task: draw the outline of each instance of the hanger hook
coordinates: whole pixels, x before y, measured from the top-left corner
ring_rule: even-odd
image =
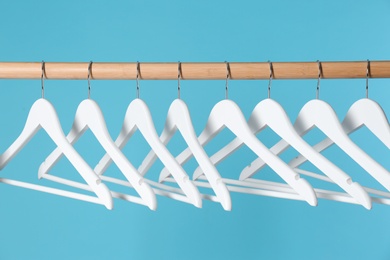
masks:
[[[368,85],[369,87],[368,83],[370,75],[370,61],[371,60],[367,59],[367,63],[366,78],[366,98],[368,98]]]
[[[322,66],[320,61],[318,60],[317,59],[318,69],[318,78],[316,92],[316,99],[319,99],[320,81],[322,77]]]
[[[44,97],[44,78],[46,78],[45,65],[45,61],[42,60],[41,65],[41,72],[42,70],[41,77],[41,93],[43,99]]]
[[[270,98],[271,90],[271,88],[273,76],[274,72],[273,74],[273,65],[271,61],[268,61],[270,70],[269,80],[268,87],[268,98]]]
[[[137,67],[136,82],[136,90],[137,98],[139,99],[140,94],[139,85],[140,68],[140,63],[141,62],[137,61]]]
[[[226,78],[225,93],[225,98],[228,99],[228,82],[231,77],[231,73],[230,66],[229,62],[225,61],[226,67]]]
[[[182,62],[178,61],[178,99],[182,98],[181,97],[181,90],[180,81],[182,76],[182,72],[181,63]]]
[[[92,75],[92,63],[94,62],[90,61],[89,63],[88,70],[88,99],[90,99],[90,91],[91,93],[90,88],[91,90],[90,85],[90,79]]]

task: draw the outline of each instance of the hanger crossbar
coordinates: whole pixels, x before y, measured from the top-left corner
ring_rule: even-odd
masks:
[[[91,196],[63,190],[60,189],[43,186],[20,181],[3,178],[0,178],[0,183],[4,183],[10,185],[39,191],[52,194],[70,198],[89,202],[97,204],[102,204],[100,200],[96,197]]]

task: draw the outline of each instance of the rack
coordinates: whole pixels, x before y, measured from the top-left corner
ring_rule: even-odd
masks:
[[[366,78],[368,73],[368,78],[390,78],[390,61],[370,61],[368,66],[368,61],[341,61],[337,62],[320,62],[321,68],[321,78],[328,79],[355,78]],[[136,79],[138,62],[126,63],[93,62],[91,69],[91,79],[98,80],[127,80]],[[211,80],[226,79],[227,73],[227,66],[225,62],[204,63],[182,62],[181,65],[181,79],[186,80]],[[319,67],[317,62],[272,62],[273,74],[273,79],[314,79],[318,78],[319,72]],[[45,62],[45,79],[59,79],[76,80],[87,79],[89,62]],[[0,79],[40,79],[42,74],[42,62],[0,62]],[[270,64],[267,62],[229,62],[230,74],[230,79],[235,80],[244,80],[269,79],[270,75]],[[158,63],[154,62],[148,63],[141,62],[139,65],[139,79],[148,80],[174,80],[178,78],[178,62],[166,63]]]

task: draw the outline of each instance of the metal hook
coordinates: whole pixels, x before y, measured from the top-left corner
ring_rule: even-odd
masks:
[[[90,61],[88,68],[88,99],[90,99],[90,80],[91,76],[92,64],[94,62]]]
[[[41,93],[43,99],[44,97],[44,78],[46,78],[45,65],[45,63],[42,59],[41,66],[41,72],[42,70],[41,77]]]
[[[318,78],[316,92],[316,99],[319,99],[320,81],[322,77],[322,68],[321,63],[318,59],[317,61],[318,67]]]
[[[225,98],[228,99],[228,81],[231,77],[230,65],[229,62],[225,61],[226,65],[227,73],[226,78],[225,93]]]
[[[269,62],[270,69],[270,73],[268,87],[268,98],[270,98],[271,88],[273,76],[273,66],[271,61],[267,61]]]
[[[368,98],[368,80],[370,76],[370,62],[367,58],[367,64],[366,79],[366,98]]]
[[[140,95],[139,94],[140,91],[139,90],[139,83],[140,67],[140,63],[141,62],[137,61],[137,68],[136,83],[136,92],[138,100]]]
[[[180,92],[181,90],[180,83],[181,78],[182,74],[181,76],[182,72],[181,67],[181,63],[179,60],[178,65],[178,99],[180,99],[180,95],[181,94]]]

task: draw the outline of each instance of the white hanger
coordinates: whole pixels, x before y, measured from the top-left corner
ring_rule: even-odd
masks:
[[[71,130],[67,136],[67,140],[73,145],[85,132],[86,130],[90,129],[98,141],[102,146],[118,167],[122,173],[141,197],[141,204],[146,205],[154,211],[157,207],[157,202],[154,192],[148,184],[144,182],[143,178],[123,154],[119,148],[115,144],[111,138],[106,126],[106,124],[102,113],[97,103],[89,98],[80,103],[77,109],[74,122]],[[58,146],[47,158],[41,165],[39,169],[39,178],[49,178],[48,173],[53,166],[59,161],[63,154],[60,148]],[[92,62],[90,62],[89,66],[88,85],[90,90],[90,73]],[[91,97],[89,93],[87,97]]]
[[[140,130],[145,139],[151,147],[155,155],[157,155],[165,166],[165,167],[169,168],[178,184],[187,196],[188,198],[184,199],[182,198],[179,200],[188,202],[198,207],[202,206],[201,196],[198,189],[196,187],[189,179],[189,177],[181,166],[177,162],[165,146],[160,140],[155,129],[153,121],[149,110],[146,104],[140,99],[138,98],[131,102],[127,110],[123,126],[119,135],[115,142],[119,149],[123,148],[134,133],[138,129]],[[173,124],[187,134],[188,129],[183,128],[188,127],[186,119],[178,110],[183,109],[181,101],[173,103],[170,110],[172,114],[168,124]],[[103,174],[111,162],[110,157],[106,154],[100,161],[94,170],[100,175]],[[142,165],[139,169],[140,174],[144,175],[150,167],[142,168]],[[138,79],[137,81],[137,90],[138,88]],[[153,183],[154,187],[157,183]]]
[[[135,99],[130,104],[127,110],[123,126],[121,131],[115,142],[116,146],[122,149],[138,128],[140,130],[145,139],[166,167],[171,169],[174,177],[181,188],[187,196],[189,200],[183,200],[193,204],[198,207],[201,207],[202,203],[198,189],[193,185],[188,176],[179,164],[174,159],[162,142],[160,140],[154,128],[152,119],[149,111],[145,103],[140,99]],[[105,155],[96,166],[95,170],[99,175],[104,173],[112,161],[108,155]],[[144,172],[139,171],[142,176],[147,172]]]
[[[365,190],[357,183],[352,183],[351,177],[346,174],[322,155],[316,151],[309,145],[298,135],[281,105],[270,98],[270,88],[273,75],[272,68],[272,63],[270,63],[270,79],[268,87],[268,98],[260,102],[254,109],[248,122],[252,132],[256,134],[267,126],[269,127],[284,140],[296,150],[305,157],[333,181],[342,188],[360,203],[366,207],[370,207],[371,205],[369,196]],[[243,144],[237,137],[230,144],[223,148],[210,158],[214,164],[219,163]],[[194,175],[195,179],[203,173],[197,168]]]
[[[144,182],[143,178],[115,144],[112,140],[107,129],[102,113],[96,102],[90,99],[86,99],[79,104],[71,131],[67,136],[68,141],[73,144],[82,136],[87,129],[90,129],[96,138],[121,171],[126,178],[142,199],[141,204],[146,205],[154,211],[157,207],[157,201],[154,192],[148,184]],[[50,170],[62,156],[61,150],[57,147],[47,158],[41,165],[39,169],[39,176],[45,178],[51,178],[47,176]]]
[[[258,156],[264,159],[271,168],[295,190],[311,205],[317,205],[317,200],[314,191],[309,183],[303,179],[278,157],[273,154],[270,150],[261,143],[251,131],[239,107],[233,102],[228,99],[221,101],[214,106],[211,112],[205,128],[198,139],[201,145],[205,145],[226,126],[229,129]],[[185,163],[192,155],[190,150],[188,148],[178,156],[176,158],[180,164]],[[160,176],[160,180],[163,180],[169,176],[169,172],[163,172]],[[227,62],[228,70],[226,85],[227,90],[227,83],[230,76],[228,63]]]
[[[208,180],[219,201],[225,210],[231,210],[231,198],[226,186],[221,180],[222,178],[212,163],[200,144],[191,123],[188,108],[182,100],[176,98],[172,103],[169,109],[165,127],[159,139],[166,145],[175,133],[178,129],[179,130],[185,141],[202,169],[203,169]],[[149,163],[141,164],[139,168],[140,172],[146,172],[150,167],[156,158],[154,151],[152,150],[147,156],[144,161]]]
[[[390,191],[390,173],[362,150],[354,143],[351,140],[344,131],[342,126],[339,122],[336,114],[329,104],[317,99],[308,102],[301,110],[295,122],[294,127],[298,133],[301,136],[307,133],[312,128],[316,126],[346,153],[380,183]],[[251,176],[265,164],[260,159],[256,159],[251,165],[244,168],[240,176],[240,179],[245,179]],[[287,148],[289,147],[288,143],[282,140],[270,149],[276,154],[279,154]],[[295,168],[297,164],[288,164]]]
[[[351,106],[346,115],[342,123],[342,126],[346,134],[350,134],[361,128],[364,125],[383,143],[390,149],[390,128],[388,120],[385,113],[381,107],[378,103],[368,98],[368,86],[369,66],[369,62],[368,60],[366,83],[366,98],[361,99],[357,101]],[[331,146],[334,142],[328,138],[327,138],[322,141],[313,147],[316,150],[320,152]],[[299,156],[293,159],[290,163],[296,167],[297,167],[306,161],[305,157]]]
[[[11,159],[24,147],[41,128],[44,129],[49,136],[64,154],[88,184],[88,190],[92,190],[96,194],[98,198],[90,196],[48,187],[11,180],[5,179],[1,179],[2,182],[17,186],[41,191],[58,195],[101,204],[105,205],[109,209],[113,208],[112,196],[109,190],[105,184],[101,183],[101,180],[69,143],[66,139],[62,129],[56,112],[51,103],[44,99],[44,86],[43,82],[44,68],[44,62],[42,62],[42,74],[41,78],[42,86],[42,98],[37,100],[32,106],[30,110],[24,127],[21,133],[18,137],[4,153],[0,157],[0,169],[6,166]]]
[[[231,202],[230,194],[226,186],[221,180],[222,178],[199,142],[193,127],[191,117],[187,105],[180,99],[176,99],[172,103],[169,109],[164,129],[160,137],[161,142],[166,145],[174,135],[177,130],[180,132],[199,165],[204,172],[209,182],[219,201],[225,210],[231,210],[232,203]],[[157,158],[153,150],[151,150],[142,163],[139,168],[139,172],[143,173],[147,172]],[[180,98],[180,80],[181,76],[180,63],[179,64],[179,71],[178,82],[179,98]]]

